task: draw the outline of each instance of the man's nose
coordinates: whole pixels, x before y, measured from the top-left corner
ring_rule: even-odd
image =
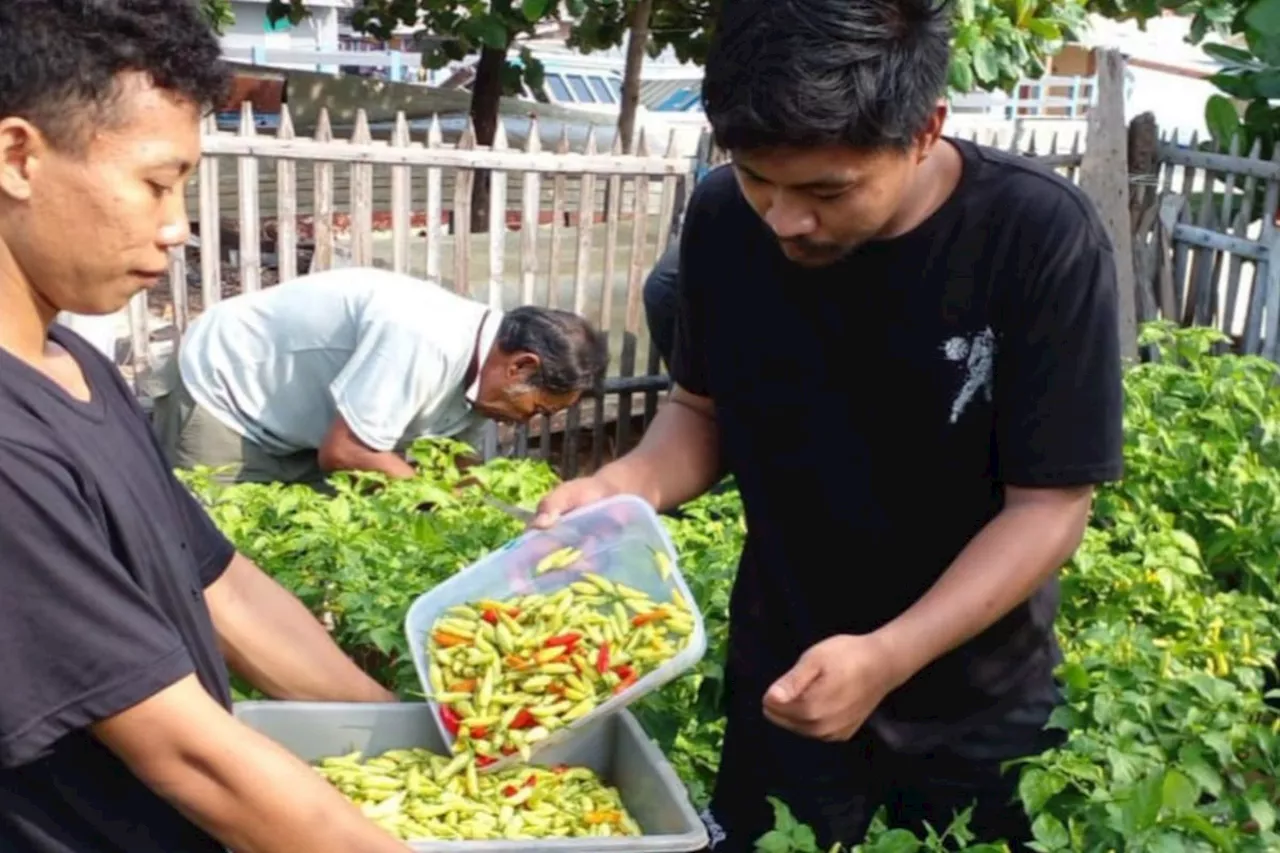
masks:
[[[779,194],[765,213],[764,219],[766,223],[780,239],[789,239],[809,235],[816,229],[817,223],[816,217],[804,206]]]

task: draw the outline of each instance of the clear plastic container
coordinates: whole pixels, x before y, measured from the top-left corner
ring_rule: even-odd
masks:
[[[646,502],[632,495],[611,497],[566,514],[552,529],[530,530],[417,598],[406,615],[405,630],[423,692],[430,698],[428,636],[437,618],[450,607],[480,599],[501,599],[533,593],[553,593],[591,572],[643,592],[658,601],[669,601],[676,589],[691,609],[694,628],[685,647],[673,657],[584,716],[553,731],[549,737],[530,746],[534,754],[562,742],[600,718],[616,712],[662,686],[696,665],[706,651],[705,629],[701,613],[679,568],[675,549],[657,513]],[[567,568],[535,576],[534,570],[540,559],[566,546],[582,550],[582,558]],[[451,749],[454,737],[444,725],[437,702],[427,700],[442,739]],[[665,555],[670,569],[665,580],[656,565],[655,551]],[[499,769],[521,760],[517,754],[488,765],[487,770]]]
[[[705,849],[709,836],[694,810],[683,784],[663,755],[631,714],[624,712],[592,725],[571,742],[543,752],[537,764],[548,767],[559,763],[590,768],[606,783],[617,788],[627,810],[641,827],[642,837],[578,838],[551,838],[532,840],[423,840],[408,843],[414,853],[633,853],[683,853]],[[368,758],[392,749],[423,748],[438,754],[447,754],[437,728],[429,720],[437,715],[423,703],[356,703],[249,701],[235,704],[234,713],[241,721],[308,762],[359,750]]]

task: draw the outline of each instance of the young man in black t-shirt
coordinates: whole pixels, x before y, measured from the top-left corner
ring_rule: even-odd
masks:
[[[168,249],[183,247],[189,233],[183,189],[201,155],[199,115],[222,98],[228,78],[217,41],[191,0],[3,0],[0,4],[0,849],[22,853],[207,853],[227,850],[394,853],[408,848],[372,823],[306,764],[232,717],[227,665],[273,698],[394,702],[394,697],[354,666],[301,604],[234,549],[166,466],[143,414],[114,366],[76,334],[54,323],[59,311],[96,316],[116,311],[165,272]]]
[[[943,137],[951,11],[928,0],[742,0],[727,5],[705,67],[704,102],[718,142],[733,160],[695,188],[681,240],[679,306],[672,374],[677,387],[637,449],[590,477],[561,485],[542,502],[539,527],[573,507],[619,492],[638,493],[660,509],[676,506],[704,491],[726,471],[736,477],[749,532],[732,596],[727,678],[728,726],[708,822],[716,853],[748,851],[773,820],[765,796],[776,795],[817,830],[822,844],[859,842],[875,809],[885,805],[891,823],[919,831],[926,820],[939,829],[976,800],[972,826],[985,839],[1025,843],[1031,831],[1015,796],[1016,772],[1001,774],[1001,762],[1041,751],[1055,741],[1043,727],[1060,697],[1052,674],[1061,657],[1054,633],[1058,570],[1075,551],[1087,523],[1093,486],[1122,474],[1122,396],[1115,277],[1116,258],[1088,198],[1063,178],[1022,158]]]

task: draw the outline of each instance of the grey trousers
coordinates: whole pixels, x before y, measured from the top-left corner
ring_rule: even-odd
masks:
[[[272,483],[300,483],[328,490],[327,476],[319,465],[316,451],[308,450],[286,455],[273,455],[228,427],[194,400],[182,379],[175,356],[160,369],[156,382],[152,422],[166,458],[172,467],[187,470],[202,466],[220,469],[212,476],[215,481],[224,484],[247,482]]]

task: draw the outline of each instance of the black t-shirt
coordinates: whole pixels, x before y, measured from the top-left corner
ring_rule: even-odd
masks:
[[[126,766],[87,732],[88,725],[125,710],[195,671],[210,696],[230,710],[229,681],[202,593],[229,565],[235,551],[165,463],[145,417],[115,367],[72,332],[56,327],[50,335],[79,361],[92,394],[91,402],[79,403],[41,373],[0,349],[0,850],[45,853],[209,853],[225,849],[141,783]]]
[[[830,268],[802,269],[786,260],[774,235],[742,197],[731,166],[711,172],[695,189],[682,238],[680,305],[672,376],[682,387],[715,400],[722,456],[744,500],[748,534],[731,603],[730,673],[737,688],[762,691],[811,644],[835,633],[867,633],[897,616],[922,596],[1003,504],[1003,486],[1060,487],[1113,480],[1122,474],[1122,395],[1114,253],[1087,196],[1053,172],[1015,156],[953,139],[964,160],[958,188],[937,212],[906,236],[866,245]],[[902,748],[924,748],[998,710],[1021,690],[1043,690],[1061,656],[1053,632],[1059,591],[1055,580],[978,637],[930,665],[886,699],[869,723],[886,741]]]

